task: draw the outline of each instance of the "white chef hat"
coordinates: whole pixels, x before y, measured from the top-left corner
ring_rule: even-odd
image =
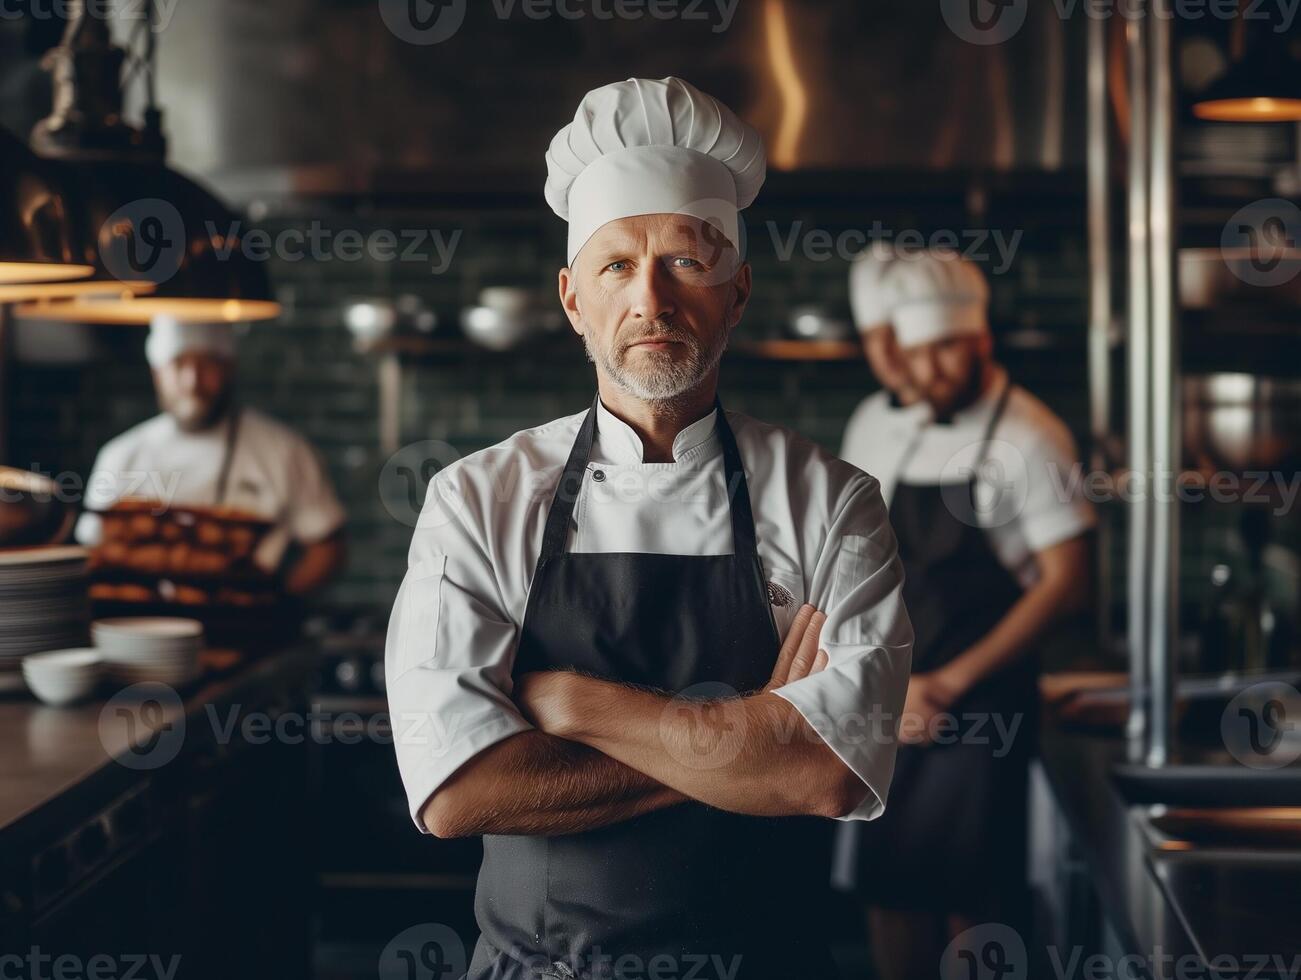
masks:
[[[548,174],[544,196],[554,211],[569,223],[567,257],[571,265],[582,246],[601,226],[616,219],[645,214],[674,213],[690,215],[713,225],[740,251],[738,211],[752,204],[766,176],[766,156],[761,137],[724,105],[677,77],[655,80],[634,78],[593,89],[582,99],[573,121],[554,136],[546,155]]]
[[[882,243],[875,243],[857,254],[852,261],[850,271],[850,300],[854,323],[861,333],[865,333],[877,327],[890,324],[892,310],[897,297],[889,279],[889,272],[897,253]]]
[[[233,325],[221,323],[183,322],[165,313],[153,316],[145,346],[146,357],[151,368],[158,370],[182,354],[194,351],[201,351],[231,359],[235,358],[235,335]]]
[[[955,336],[987,334],[989,328],[987,312],[990,294],[986,279],[978,266],[952,251],[933,249],[914,251],[897,251],[883,268],[875,271],[879,278],[879,293],[874,300],[893,326],[899,346],[908,348]],[[869,281],[872,268],[865,260],[863,275],[865,283]],[[872,305],[863,300],[865,312]],[[871,326],[859,319],[860,326]]]

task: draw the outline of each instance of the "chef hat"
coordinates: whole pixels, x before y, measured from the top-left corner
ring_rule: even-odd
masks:
[[[889,280],[889,271],[898,253],[881,243],[875,243],[855,256],[850,269],[850,299],[854,322],[860,332],[865,333],[879,326],[889,325],[896,296]]]
[[[182,354],[194,351],[201,351],[232,359],[235,355],[235,335],[231,324],[215,323],[187,322],[180,321],[169,315],[159,315],[153,316],[145,347],[146,357],[151,368],[160,369]]]
[[[955,336],[987,333],[988,329],[987,309],[990,289],[979,267],[951,251],[926,250],[914,252],[898,252],[885,271],[884,302],[888,304],[889,318],[901,347],[908,348]]]
[[[569,223],[567,254],[569,265],[593,233],[609,221],[637,215],[667,213],[686,214],[711,223],[740,251],[738,211],[752,204],[766,176],[766,157],[761,137],[724,105],[677,77],[654,80],[633,78],[592,90],[582,99],[573,121],[554,136],[546,155],[548,171],[545,196],[552,209]]]

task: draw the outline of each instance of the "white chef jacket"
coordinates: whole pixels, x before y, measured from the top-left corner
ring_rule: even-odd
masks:
[[[274,572],[291,541],[307,545],[327,538],[345,522],[345,513],[313,446],[295,431],[255,409],[243,407],[228,473],[224,504],[259,516],[275,524],[260,544],[255,559],[261,567]],[[216,501],[220,471],[225,454],[230,418],[206,430],[191,433],[180,428],[172,416],[164,412],[129,429],[105,444],[98,454],[86,487],[85,508],[76,525],[76,539],[87,546],[99,543],[102,522],[94,511],[105,510],[122,497],[143,497],[180,505],[213,505]]]
[[[386,679],[398,761],[413,822],[429,796],[463,764],[495,742],[531,728],[511,700],[512,664],[551,500],[586,411],[525,431],[443,468],[431,482],[409,553],[409,566],[392,610],[387,636]],[[790,431],[728,411],[748,481],[760,557],[767,577],[793,594],[793,601],[772,610],[784,638],[801,603],[808,601],[828,615],[820,639],[830,658],[826,669],[777,690],[871,790],[848,819],[871,819],[883,812],[895,759],[894,735],[910,672],[913,632],[901,599],[902,569],[876,480]],[[673,443],[674,463],[644,462],[639,434],[601,404],[598,408],[597,435],[571,522],[568,550],[575,552],[632,552],[699,555],[734,553],[716,410],[680,430]]]
[[[974,518],[986,532],[997,558],[1027,588],[1039,577],[1035,553],[1072,538],[1092,528],[1096,514],[1083,494],[1084,476],[1073,438],[1064,423],[1043,403],[1021,387],[1014,387],[989,447],[989,457],[977,475]],[[893,407],[885,391],[863,400],[849,419],[840,456],[877,477],[887,504],[900,481],[913,484],[966,483],[972,475],[988,425],[1009,377],[1001,366],[985,394],[945,423],[932,423],[930,407],[923,402],[902,408]]]

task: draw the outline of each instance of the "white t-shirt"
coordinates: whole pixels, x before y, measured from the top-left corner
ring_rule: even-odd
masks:
[[[387,692],[398,762],[413,820],[433,792],[464,763],[495,743],[531,727],[511,700],[512,669],[521,625],[551,501],[586,411],[520,433],[442,469],[431,482],[410,549],[408,567],[389,622],[386,652]],[[793,432],[728,411],[751,496],[759,556],[769,581],[791,593],[792,601],[772,607],[779,635],[786,635],[801,603],[808,601],[827,614],[820,642],[830,655],[828,668],[777,690],[871,790],[848,819],[871,819],[882,812],[894,767],[895,740],[873,737],[873,718],[898,719],[911,667],[912,628],[901,598],[902,572],[877,481]],[[642,441],[633,428],[599,404],[596,438],[573,514],[567,548],[574,552],[634,552],[691,555],[733,554],[733,539],[716,410],[683,428],[674,439],[674,462],[644,463]]]
[[[309,544],[325,539],[343,524],[346,516],[313,446],[292,429],[253,408],[240,409],[240,420],[226,484],[224,504],[262,517],[276,524],[259,546],[255,561],[268,571],[277,568],[290,542]],[[217,502],[219,475],[225,453],[230,417],[209,429],[195,433],[183,431],[165,412],[135,426],[106,443],[99,452],[86,488],[86,510],[77,522],[76,537],[82,544],[97,545],[101,532],[99,512],[124,497],[143,497],[180,505],[211,505]]]
[[[1095,524],[1095,514],[1082,492],[1084,474],[1070,430],[1049,408],[1023,388],[1014,386],[989,447],[988,458],[978,474],[974,515],[979,526],[986,530],[995,555],[1025,588],[1037,580],[1035,553],[1084,533]],[[849,419],[840,456],[877,478],[888,504],[899,481],[912,484],[968,483],[980,453],[983,438],[1008,378],[1005,369],[998,368],[992,384],[978,400],[945,423],[932,423],[929,406],[921,403],[903,408],[893,408],[885,391],[865,399]],[[904,473],[899,469],[913,445]]]

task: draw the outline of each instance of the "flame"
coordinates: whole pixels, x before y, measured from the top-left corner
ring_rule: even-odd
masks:
[[[777,134],[770,156],[770,163],[779,169],[794,169],[798,164],[798,145],[808,112],[808,97],[796,66],[791,44],[788,16],[784,0],[767,0],[764,13],[769,63],[782,101],[782,109]]]

